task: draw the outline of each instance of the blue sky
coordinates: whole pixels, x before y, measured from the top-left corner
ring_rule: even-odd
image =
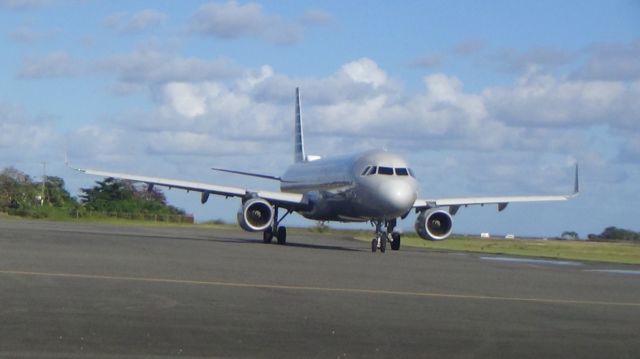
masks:
[[[276,189],[274,183],[214,173],[207,168],[215,166],[280,174],[291,160],[294,86],[301,86],[308,152],[327,156],[379,146],[400,153],[410,161],[420,179],[423,197],[564,193],[571,189],[573,163],[580,162],[583,193],[578,199],[565,203],[511,205],[499,215],[493,207],[463,209],[455,217],[455,231],[553,235],[572,229],[585,236],[611,225],[638,230],[636,202],[640,194],[640,2],[634,1],[492,1],[408,1],[396,6],[390,2],[298,1],[256,2],[234,1],[132,1],[120,2],[33,0],[0,0],[0,168],[12,165],[36,177],[41,171],[41,162],[48,161],[48,173],[64,177],[72,194],[96,180],[70,172],[62,165],[65,146],[75,165],[88,167],[257,188]],[[198,220],[221,218],[232,222],[239,201],[216,199],[202,207],[196,194],[168,191],[171,202],[195,214]],[[408,230],[412,227],[412,216],[401,225]],[[291,224],[308,223],[295,216]]]

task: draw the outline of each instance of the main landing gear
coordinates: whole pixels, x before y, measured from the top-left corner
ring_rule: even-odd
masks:
[[[376,252],[379,249],[383,254],[386,250],[387,242],[390,242],[390,246],[392,250],[399,250],[400,246],[400,233],[393,231],[396,225],[396,219],[393,219],[389,221],[384,221],[378,220],[372,221],[372,225],[374,225],[376,229],[375,232],[375,238],[373,238],[371,242],[371,246],[372,252]],[[386,227],[386,231],[383,230],[383,222]],[[389,238],[389,233],[391,233],[391,238]]]
[[[263,242],[267,244],[272,242],[273,237],[276,237],[278,245],[286,245],[286,240],[287,234],[286,227],[279,225],[286,216],[293,212],[289,210],[278,220],[278,207],[275,207],[274,220],[272,225],[263,231]]]

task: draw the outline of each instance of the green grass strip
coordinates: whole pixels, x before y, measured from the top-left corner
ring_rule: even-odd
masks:
[[[640,264],[640,244],[603,242],[554,240],[494,239],[484,239],[473,237],[463,237],[453,236],[443,241],[428,241],[414,235],[402,235],[402,246],[408,246],[440,250],[470,252],[492,254],[499,254],[556,259],[590,261],[626,264]],[[357,239],[364,240],[371,239],[358,234]]]

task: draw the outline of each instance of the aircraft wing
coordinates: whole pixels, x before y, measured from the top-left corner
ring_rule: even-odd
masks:
[[[202,203],[206,202],[209,194],[218,195],[228,197],[250,197],[254,196],[262,198],[285,209],[297,209],[304,208],[306,204],[302,194],[256,190],[256,191],[238,187],[225,186],[180,180],[153,177],[111,172],[88,169],[74,169],[85,174],[106,177],[110,177],[119,179],[145,183],[150,186],[160,186],[174,188],[202,193]]]
[[[510,202],[533,202],[556,201],[564,201],[579,195],[578,165],[576,163],[575,174],[574,188],[572,193],[565,195],[550,195],[528,196],[506,196],[484,197],[471,197],[449,198],[423,199],[417,199],[412,207],[418,210],[428,208],[449,206],[449,211],[452,215],[456,213],[461,206],[498,204],[498,211],[504,210]]]

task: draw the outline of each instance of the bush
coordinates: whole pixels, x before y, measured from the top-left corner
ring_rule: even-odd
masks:
[[[640,233],[629,230],[612,227],[608,227],[599,235],[591,234],[588,236],[589,240],[596,241],[640,241]]]

